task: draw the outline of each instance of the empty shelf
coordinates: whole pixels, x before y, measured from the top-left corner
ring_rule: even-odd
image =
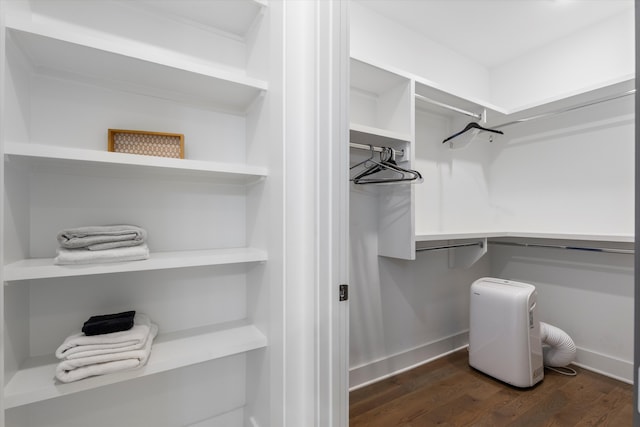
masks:
[[[10,37],[29,59],[34,70],[47,74],[80,76],[97,85],[178,101],[215,106],[219,110],[242,114],[267,87],[267,82],[247,76],[245,70],[235,70],[202,63],[181,57],[176,53],[129,42],[103,40],[95,38],[87,40],[64,28],[58,29],[42,28],[34,24],[7,23]]]
[[[380,145],[400,144],[407,143],[412,139],[410,134],[406,134],[359,124],[351,123],[350,126],[350,141],[363,144]]]

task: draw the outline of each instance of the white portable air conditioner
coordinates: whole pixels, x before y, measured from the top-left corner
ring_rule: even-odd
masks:
[[[519,387],[530,387],[542,380],[544,375],[542,346],[540,335],[540,327],[536,307],[536,291],[534,285],[493,278],[481,278],[471,285],[470,300],[469,362],[470,366],[508,384]]]

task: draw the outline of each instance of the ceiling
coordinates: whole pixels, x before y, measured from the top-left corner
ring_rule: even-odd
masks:
[[[611,17],[629,10],[633,13],[634,0],[353,0],[388,17],[436,42],[473,60],[489,68],[513,59],[531,50]]]

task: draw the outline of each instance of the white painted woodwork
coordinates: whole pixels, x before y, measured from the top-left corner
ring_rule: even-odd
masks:
[[[232,248],[228,249],[217,249],[190,251],[156,252],[151,253],[149,259],[136,262],[127,262],[80,265],[55,265],[53,259],[47,258],[37,258],[24,260],[5,265],[5,271],[4,280],[8,282],[14,281],[60,277],[84,276],[134,271],[140,271],[170,269],[191,267],[221,265],[239,263],[262,262],[267,261],[267,255],[265,251],[253,248]]]
[[[265,336],[254,326],[246,325],[208,331],[203,328],[158,336],[154,341],[152,354],[148,362],[142,369],[87,378],[86,381],[78,381],[65,384],[52,381],[57,363],[56,358],[31,358],[24,362],[23,367],[14,375],[5,388],[5,408],[11,408],[56,397],[79,392],[140,377],[217,359],[265,347],[267,343]]]
[[[378,93],[385,93],[405,81],[415,85],[414,93],[484,117],[481,124],[490,128],[496,125],[506,136],[496,136],[493,141],[479,138],[463,150],[452,150],[443,140],[464,127],[472,118],[440,106],[412,99],[413,95],[396,98],[398,107],[381,109],[375,105],[389,96],[371,95],[368,105],[358,101],[351,104],[351,118],[359,117],[371,125],[351,124],[352,142],[407,149],[406,165],[421,172],[425,179],[422,184],[380,186],[377,190],[381,201],[378,209],[387,211],[379,216],[379,231],[385,244],[378,249],[382,255],[413,259],[414,236],[466,235],[473,236],[479,233],[488,237],[505,233],[510,235],[569,236],[581,240],[590,240],[589,236],[610,236],[614,241],[628,239],[633,235],[631,202],[633,166],[630,139],[633,131],[631,97],[626,95],[616,100],[599,103],[602,99],[627,93],[634,86],[634,80],[627,80],[520,110],[512,110],[479,103],[446,92],[409,73],[396,74],[397,69],[389,70],[352,60],[352,99],[363,93],[376,94],[374,81],[379,83]],[[370,125],[386,126],[383,119],[377,117],[383,110],[395,115],[407,105],[415,105],[415,113],[410,113],[407,126],[410,130],[415,116],[415,137]],[[569,197],[570,202],[562,216],[551,212],[549,208],[565,200],[567,187],[556,183],[566,179],[567,169],[583,177]],[[542,163],[545,156],[553,160],[554,175],[529,160],[537,157]],[[600,162],[604,155],[617,165],[616,174],[606,173]],[[500,128],[504,124],[557,112],[561,113]],[[352,165],[366,156],[366,151],[352,150]],[[515,183],[525,179],[521,184],[528,192],[521,192]],[[576,136],[565,137],[569,125]],[[588,106],[574,111],[561,112],[582,105]],[[523,156],[518,152],[526,149],[531,152]],[[557,189],[558,198],[553,198],[552,189]],[[585,186],[589,188],[589,194],[580,190]],[[538,143],[520,143],[539,139]]]
[[[184,159],[160,158],[123,153],[88,150],[33,144],[19,144],[5,143],[5,155],[12,161],[32,162],[25,168],[32,168],[40,170],[47,169],[64,168],[69,169],[75,167],[80,170],[89,168],[93,171],[101,167],[121,176],[125,174],[143,176],[149,176],[155,173],[157,177],[173,175],[177,177],[186,176],[207,178],[226,183],[246,184],[258,181],[268,175],[266,168],[247,165]]]
[[[277,379],[283,375],[281,342],[283,267],[282,98],[279,92],[282,64],[270,59],[282,55],[282,5],[253,0],[226,2],[192,2],[190,9],[181,2],[88,2],[24,0],[2,3],[2,115],[3,131],[0,142],[3,158],[2,258],[4,346],[1,426],[39,426],[103,425],[87,409],[102,401],[101,417],[110,424],[163,425],[279,425],[283,389]],[[146,313],[160,328],[145,368],[63,384],[56,382],[54,350],[91,315],[132,309]],[[67,227],[132,222],[149,232],[150,259],[144,261],[76,266],[54,265],[57,232]],[[185,160],[107,152],[106,130],[110,128],[184,133]]]

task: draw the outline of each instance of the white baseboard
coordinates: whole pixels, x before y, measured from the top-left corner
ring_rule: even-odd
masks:
[[[445,356],[468,345],[468,330],[458,334],[446,337],[439,340],[427,343],[421,346],[355,367],[349,369],[349,377],[350,391],[357,389],[403,372]],[[574,364],[580,367],[606,376],[633,385],[633,362],[627,361],[593,351],[578,347]]]
[[[604,375],[629,384],[633,384],[633,361],[627,361],[593,351],[578,347],[576,354],[576,359],[573,364],[585,369]]]
[[[468,344],[468,331],[464,331],[457,334],[446,337],[439,340],[433,341],[409,350],[367,363],[356,367],[350,368],[349,375],[349,386],[351,391],[400,373],[406,371],[444,356],[467,346]]]

